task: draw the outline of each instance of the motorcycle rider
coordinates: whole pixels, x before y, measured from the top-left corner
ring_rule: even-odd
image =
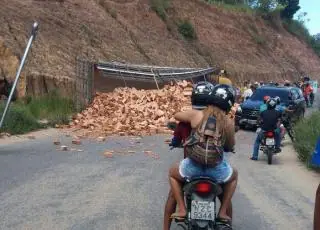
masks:
[[[208,106],[203,111],[195,110],[180,112],[175,115],[175,119],[181,122],[189,122],[193,130],[192,134],[185,144],[188,157],[171,167],[169,174],[169,179],[171,190],[178,205],[178,211],[170,216],[173,218],[183,220],[187,214],[181,187],[185,180],[185,178],[189,178],[195,176],[208,176],[212,178],[219,184],[223,184],[224,192],[218,217],[217,222],[231,228],[231,217],[227,215],[227,210],[231,203],[231,199],[237,186],[237,180],[238,174],[236,170],[232,168],[223,155],[223,151],[232,151],[235,145],[234,128],[234,123],[227,115],[234,103],[235,95],[233,88],[227,85],[219,84],[215,86],[208,102]],[[203,142],[205,135],[211,136]]]
[[[281,138],[280,133],[278,128],[280,127],[281,121],[281,113],[275,109],[277,104],[276,100],[272,98],[270,98],[267,102],[267,110],[263,111],[260,115],[259,122],[261,125],[261,129],[258,133],[254,144],[253,153],[252,157],[249,159],[254,160],[258,160],[258,156],[260,144],[264,134],[264,132],[269,131],[274,131],[275,135],[275,141],[276,153],[281,152],[280,146],[281,142]]]
[[[179,122],[179,123],[175,129],[173,136],[172,141],[169,146],[176,147],[181,147],[190,134],[192,129],[190,123],[183,122]],[[177,203],[175,199],[171,190],[170,189],[168,196],[165,206],[164,216],[163,229],[165,230],[169,230],[171,225],[172,219],[169,217],[175,212]],[[227,214],[231,219],[232,217],[232,205],[231,203],[227,210]],[[222,194],[218,196],[220,203],[223,199],[223,192]],[[184,150],[184,158],[186,158],[186,153]],[[200,110],[199,107],[196,109]]]
[[[184,122],[179,122],[175,128],[172,140],[169,146],[174,147],[183,147],[183,144],[190,134],[192,129],[190,123]],[[175,212],[177,203],[176,203],[175,199],[171,190],[170,189],[168,196],[165,206],[164,215],[163,229],[165,230],[169,230],[171,225],[172,219],[169,217]],[[231,203],[227,210],[227,214],[231,219],[232,217],[232,205]],[[202,110],[206,108],[206,106],[201,106],[195,105],[194,104],[193,109]],[[218,196],[220,203],[223,199],[223,192],[222,194]],[[232,108],[230,112],[228,115],[232,118],[234,118],[232,115]],[[186,151],[184,151],[184,158],[186,158]],[[236,102],[233,107],[236,111]],[[222,185],[223,191],[224,189]]]

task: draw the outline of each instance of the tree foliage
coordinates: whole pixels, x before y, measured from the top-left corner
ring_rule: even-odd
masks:
[[[298,11],[299,11],[301,7],[299,5],[299,0],[278,0],[278,3],[284,6],[284,8],[281,12],[281,17],[287,19],[293,19],[294,14]]]

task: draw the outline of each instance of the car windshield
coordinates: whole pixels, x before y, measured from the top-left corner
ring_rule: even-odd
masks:
[[[288,90],[274,89],[268,88],[270,89],[263,89],[259,88],[261,89],[257,89],[255,93],[250,97],[251,100],[258,101],[263,101],[263,97],[266,96],[274,97],[279,96],[282,102],[284,102],[288,101],[289,97],[289,92]]]

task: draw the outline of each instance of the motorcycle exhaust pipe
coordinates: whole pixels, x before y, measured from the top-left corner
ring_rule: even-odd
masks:
[[[6,115],[11,101],[16,87],[22,70],[26,59],[33,42],[37,34],[39,25],[38,22],[34,22],[32,26],[31,36],[30,37],[28,42],[23,56],[21,61],[20,65],[16,74],[15,80],[11,90],[3,113],[1,118],[0,125],[0,129],[1,129]]]

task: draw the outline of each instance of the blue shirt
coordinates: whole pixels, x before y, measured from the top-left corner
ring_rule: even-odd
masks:
[[[276,110],[282,113],[285,111],[286,107],[282,105],[277,105],[276,108]]]

